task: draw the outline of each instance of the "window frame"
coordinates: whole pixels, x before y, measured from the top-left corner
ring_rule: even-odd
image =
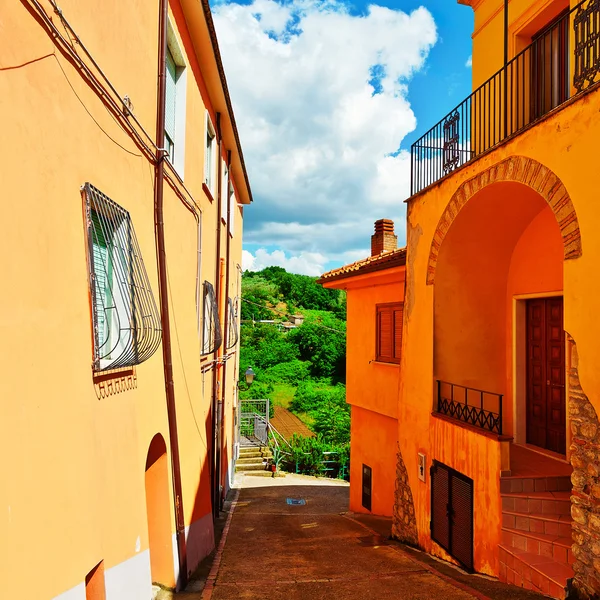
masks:
[[[205,124],[205,150],[204,173],[204,183],[214,197],[215,193],[214,189],[215,181],[214,173],[215,175],[216,137],[215,129],[208,111],[206,111]]]
[[[375,329],[376,333],[375,340],[375,358],[376,362],[400,365],[402,352],[402,334],[404,306],[404,302],[391,302],[376,304],[375,319]],[[381,324],[380,315],[385,313],[391,313],[392,324],[391,325],[391,341],[392,345],[391,354],[381,354]],[[401,312],[402,317],[399,324],[400,330],[397,332],[396,313]],[[398,350],[396,341],[399,334],[400,340],[400,347]]]

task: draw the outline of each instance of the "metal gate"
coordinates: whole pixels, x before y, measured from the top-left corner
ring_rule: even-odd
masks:
[[[240,418],[239,422],[240,440],[243,446],[244,441],[251,443],[258,443],[262,445],[267,445],[268,439],[269,409],[269,399],[263,399],[259,400],[240,400]]]
[[[446,550],[464,566],[469,570],[473,571],[473,480],[443,464],[434,460],[431,469],[431,538]]]

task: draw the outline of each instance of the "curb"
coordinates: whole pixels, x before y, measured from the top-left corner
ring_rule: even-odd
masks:
[[[239,498],[240,490],[237,489],[233,500],[231,506],[221,537],[217,551],[213,560],[213,564],[207,578],[206,583],[201,596],[201,600],[210,600],[212,597],[213,591],[220,566],[223,552],[230,527],[232,518]]]

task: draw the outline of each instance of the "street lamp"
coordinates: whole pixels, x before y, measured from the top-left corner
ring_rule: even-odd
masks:
[[[245,373],[245,379],[248,386],[250,386],[252,383],[254,379],[255,375],[255,373],[251,367],[248,367],[248,368]]]

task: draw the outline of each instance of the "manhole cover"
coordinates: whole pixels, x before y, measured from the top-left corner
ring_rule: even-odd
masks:
[[[301,499],[287,498],[287,504],[290,505],[305,505],[306,503],[305,499]]]
[[[358,537],[357,539],[360,544],[364,546],[372,547],[385,545],[389,544],[388,540],[380,535],[370,535],[366,536]]]

